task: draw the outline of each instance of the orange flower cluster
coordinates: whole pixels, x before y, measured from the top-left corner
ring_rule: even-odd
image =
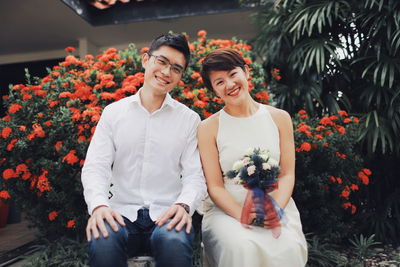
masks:
[[[324,117],[319,120],[319,124],[313,128],[304,121],[309,118],[305,110],[301,110],[298,112],[298,116],[302,121],[296,126],[296,132],[301,133],[305,136],[308,141],[302,143],[296,148],[296,152],[303,152],[301,151],[309,152],[312,148],[316,148],[322,145],[323,147],[327,147],[330,145],[324,140],[326,136],[330,136],[336,132],[340,135],[344,135],[346,132],[346,128],[342,124],[358,123],[359,122],[358,118],[354,117],[349,118],[346,111],[338,111],[339,117],[335,115],[327,116]],[[346,159],[346,155],[337,151],[336,154],[339,158]]]

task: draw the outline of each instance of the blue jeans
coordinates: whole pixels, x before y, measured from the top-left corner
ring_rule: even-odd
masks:
[[[187,267],[192,266],[192,260],[193,252],[192,245],[194,237],[194,231],[192,227],[190,234],[186,234],[185,228],[178,232],[174,229],[170,230],[167,229],[167,223],[160,227],[155,225],[149,215],[148,209],[142,209],[138,211],[137,221],[133,222],[124,217],[126,226],[124,227],[117,223],[119,229],[118,232],[113,231],[105,220],[105,223],[109,236],[105,239],[100,232],[99,239],[94,239],[93,235],[88,247],[89,257],[89,265],[98,267],[102,266],[117,267],[126,267],[128,258],[136,256],[150,255],[154,257],[157,267]]]

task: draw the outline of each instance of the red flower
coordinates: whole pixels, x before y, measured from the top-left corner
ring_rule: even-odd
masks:
[[[28,100],[32,98],[32,95],[28,94],[24,94],[22,98],[23,102],[24,101]]]
[[[4,179],[17,178],[18,176],[18,174],[12,169],[6,169],[2,172],[4,173],[2,174]]]
[[[9,199],[11,197],[8,191],[4,190],[3,190],[1,191],[0,192],[0,199]]]
[[[369,183],[369,179],[367,175],[366,176],[364,172],[360,172],[358,173],[358,177],[362,182],[363,184],[368,185]]]
[[[3,119],[3,120],[8,122],[9,121],[11,120],[11,117],[7,115],[8,116],[4,116]]]
[[[203,108],[207,106],[207,103],[203,101],[199,100],[195,100],[193,104],[198,107],[201,108]]]
[[[55,148],[57,152],[60,152],[60,148],[62,144],[62,142],[60,141],[56,141],[58,142],[54,145],[54,149]]]
[[[56,101],[49,100],[48,103],[49,103],[49,107],[52,108],[60,102]]]
[[[344,160],[346,159],[346,155],[342,153],[338,152],[336,152],[336,155],[340,158]]]
[[[198,31],[197,36],[201,38],[207,37],[206,36],[207,32],[205,30],[202,30]]]
[[[22,106],[18,104],[12,104],[9,108],[8,112],[10,113],[14,113],[18,111],[22,108]]]
[[[17,141],[17,139],[12,139],[9,144],[8,144],[6,149],[9,151],[11,151],[14,147],[14,145]]]
[[[27,172],[28,170],[28,166],[26,164],[22,163],[22,164],[17,165],[16,170],[17,173],[19,174],[23,172]]]
[[[345,133],[345,128],[343,126],[339,126],[338,125],[337,130],[341,135],[344,135]]]
[[[350,187],[350,188],[352,191],[356,191],[360,189],[359,188],[358,185],[354,184],[353,183]]]
[[[349,202],[344,202],[346,203],[342,203],[344,204],[342,205],[344,209],[347,209],[351,207],[353,205]]]
[[[342,178],[338,177],[337,176],[336,180],[338,184],[342,184],[343,183]]]
[[[59,77],[61,75],[60,72],[56,71],[53,71],[52,74],[52,76],[57,77]]]
[[[50,221],[54,221],[58,215],[59,213],[55,211],[53,211],[49,213],[48,216],[48,217]]]
[[[72,165],[80,160],[79,159],[76,155],[76,151],[75,150],[71,150],[63,159],[63,163],[65,161],[67,161],[67,163]]]
[[[42,127],[38,124],[34,124],[33,127],[33,132],[36,137],[43,137],[45,136],[45,132],[44,132]]]
[[[255,97],[262,100],[267,100],[269,99],[269,95],[268,95],[267,91],[264,90],[255,94]]]
[[[309,131],[311,127],[305,124],[303,124],[299,127],[298,127],[297,131],[300,132],[305,132]]]
[[[371,175],[372,174],[371,170],[370,170],[366,168],[362,169],[362,171],[367,175]]]
[[[5,127],[5,129],[4,127],[1,133],[1,136],[4,138],[8,138],[12,131],[13,130],[9,127]]]
[[[328,118],[333,121],[334,121],[338,119],[339,118],[335,115],[333,115]]]
[[[298,114],[302,115],[308,113],[304,110],[300,110],[299,112],[298,110]]]
[[[77,49],[73,48],[75,47],[69,46],[64,49],[64,50],[69,53],[71,53],[75,51]]]
[[[307,152],[311,150],[311,144],[307,142],[304,142],[300,147],[301,151],[305,151]]]
[[[319,140],[322,140],[323,138],[323,136],[319,134],[315,135],[315,138]]]
[[[345,118],[343,121],[345,124],[350,123],[352,120],[348,118]]]
[[[347,117],[348,115],[348,113],[347,112],[343,110],[339,110],[338,113],[341,117]]]
[[[351,213],[354,214],[355,214],[357,209],[355,205],[352,205],[351,208]]]
[[[36,186],[39,190],[40,192],[49,191],[52,189],[50,185],[49,184],[48,178],[45,176],[49,173],[48,172],[47,170],[44,170],[42,174],[38,177],[38,181]]]
[[[67,228],[75,228],[75,221],[73,220],[69,220],[66,225]]]
[[[28,171],[26,172],[22,175],[22,179],[25,180],[29,179],[31,177],[31,173]]]
[[[333,125],[333,124],[332,120],[328,117],[323,117],[320,121],[321,124],[324,125]]]
[[[350,198],[349,197],[350,193],[347,189],[344,189],[341,194],[342,197],[346,199]]]

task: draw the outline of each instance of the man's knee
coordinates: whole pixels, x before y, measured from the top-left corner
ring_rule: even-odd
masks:
[[[126,266],[127,254],[127,242],[128,234],[125,228],[117,223],[118,227],[118,231],[114,231],[106,221],[105,223],[106,229],[108,233],[108,237],[104,237],[100,231],[100,235],[98,239],[94,238],[93,234],[92,234],[88,249],[90,265],[93,266],[110,266],[109,263],[115,263],[111,266]]]
[[[193,228],[189,234],[186,233],[185,228],[181,229],[179,232],[174,229],[168,230],[166,224],[160,227],[156,227],[150,239],[152,247],[157,246],[162,246],[166,249],[170,248],[186,246],[192,247],[194,237]]]

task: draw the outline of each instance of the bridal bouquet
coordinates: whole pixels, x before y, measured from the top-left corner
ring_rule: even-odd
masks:
[[[251,148],[243,158],[234,163],[233,168],[226,174],[228,178],[235,179],[239,181],[248,191],[242,211],[241,218],[242,225],[247,228],[249,224],[266,228],[272,229],[273,237],[278,238],[281,231],[280,227],[283,216],[283,211],[269,194],[271,192],[278,188],[278,177],[280,168],[277,161],[270,157],[269,151],[263,150],[259,148]],[[255,217],[251,222],[252,213],[256,214]]]

